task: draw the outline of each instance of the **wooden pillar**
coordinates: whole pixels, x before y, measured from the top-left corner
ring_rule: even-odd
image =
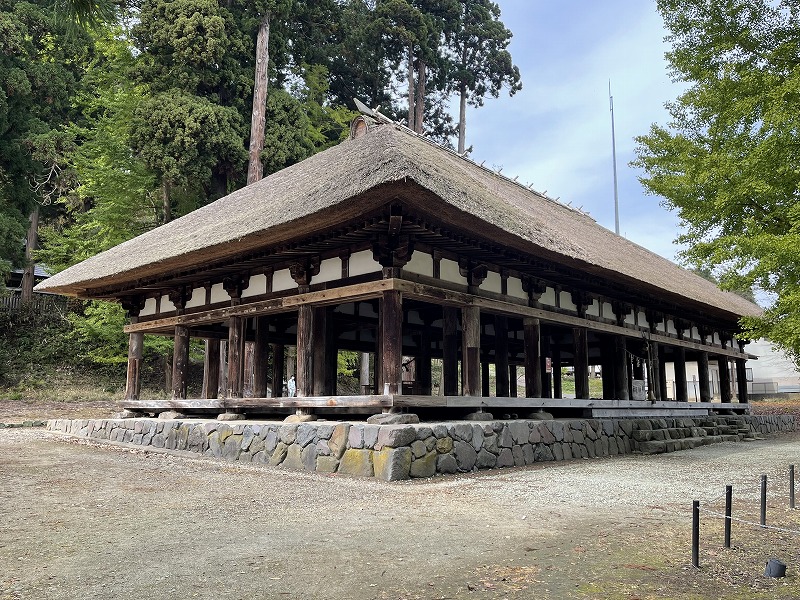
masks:
[[[313,348],[313,381],[311,394],[314,396],[323,396],[329,393],[327,389],[328,377],[328,354],[330,350],[330,346],[328,338],[328,312],[326,307],[313,307],[313,337],[314,341]]]
[[[479,396],[481,392],[480,349],[480,309],[476,306],[464,306],[462,310],[462,392],[463,396]]]
[[[187,397],[189,354],[189,328],[183,325],[179,325],[175,326],[174,342],[172,384],[172,399],[184,399]]]
[[[659,369],[658,374],[658,384],[660,392],[660,398],[663,402],[668,400],[666,373],[666,363],[665,348],[661,348],[658,354],[658,365]]]
[[[563,395],[562,388],[562,375],[561,368],[562,370],[560,348],[557,346],[552,346],[552,358],[551,362],[553,383],[553,398],[557,399],[561,399]]]
[[[509,366],[508,343],[508,322],[507,317],[499,315],[494,316],[495,342],[495,361],[496,397],[509,397]]]
[[[253,345],[253,368],[254,372],[253,389],[253,397],[258,398],[263,398],[267,396],[269,366],[268,362],[269,346],[269,318],[265,316],[260,316],[255,318],[255,341]]]
[[[704,351],[699,352],[697,363],[698,367],[699,388],[700,402],[712,402],[712,396],[710,384],[709,367],[709,357],[708,352]]]
[[[242,317],[230,317],[229,322],[228,353],[227,358],[228,365],[227,374],[227,392],[226,396],[229,398],[241,398],[243,390],[244,368],[244,348],[246,319]]]
[[[218,397],[220,382],[220,340],[215,338],[205,339],[205,349],[203,379],[202,398],[207,399],[213,399]]]
[[[283,393],[283,387],[285,363],[285,348],[283,343],[277,343],[273,345],[272,395],[274,398],[282,397]]]
[[[417,373],[418,393],[422,395],[432,395],[432,380],[431,355],[432,337],[431,333],[430,322],[426,319],[425,326],[419,336],[420,349],[416,358],[417,366]]]
[[[392,290],[383,292],[380,310],[381,336],[379,343],[381,350],[381,371],[382,377],[381,394],[402,394],[402,332],[403,320],[402,297],[399,291]]]
[[[143,333],[139,332],[129,334],[129,345],[127,369],[125,396],[125,400],[140,400],[141,371],[141,365],[143,354]],[[131,317],[131,323],[135,323],[137,318]]]
[[[369,394],[370,378],[370,352],[362,352],[361,354],[360,361],[359,394]]]
[[[674,356],[673,362],[674,366],[675,380],[674,384],[675,392],[675,400],[679,402],[688,402],[688,395],[686,369],[685,349],[683,346],[675,347],[673,352]]]
[[[327,312],[328,317],[326,320],[327,325],[326,330],[326,347],[325,358],[326,364],[325,373],[324,390],[327,395],[337,395],[338,355],[337,335],[334,322],[332,306]]]
[[[443,316],[443,396],[454,396],[458,395],[458,309],[453,307],[442,306]]]
[[[739,403],[747,403],[748,401],[747,381],[746,368],[746,358],[737,358],[736,361],[737,389]]]
[[[542,380],[542,398],[553,398],[553,368],[551,347],[549,334],[542,334],[540,341],[540,369]],[[550,372],[548,372],[548,357],[550,357]]]
[[[628,357],[625,336],[617,335],[614,339],[614,358],[613,362],[614,370],[614,393],[615,399],[622,400],[630,400],[628,380]]]
[[[489,397],[491,395],[490,384],[490,363],[488,357],[485,357],[481,362],[481,396],[485,397]]]
[[[528,317],[523,318],[525,374],[525,396],[529,398],[542,398],[542,393],[541,344],[541,331],[539,319]]]
[[[661,362],[659,348],[659,343],[651,342],[649,346],[650,352],[649,358],[650,362],[650,369],[648,373],[649,378],[648,383],[648,387],[652,392],[652,396],[655,401],[660,401],[666,398],[662,395],[661,378]]]
[[[588,399],[590,395],[589,392],[589,374],[588,351],[588,342],[587,329],[583,327],[573,327],[574,354],[574,365],[575,395],[576,399]]]
[[[616,372],[616,349],[613,337],[601,341],[602,346],[601,357],[602,383],[602,395],[603,399],[614,399],[618,398],[615,384]]]
[[[314,337],[315,329],[314,325],[315,311],[311,305],[301,305],[298,309],[297,334],[296,386],[296,397],[308,397],[313,395],[314,387],[314,349],[316,341]]]
[[[512,363],[509,367],[509,397],[515,398],[518,397],[517,378],[517,365]]]
[[[720,387],[721,401],[724,403],[730,403],[732,400],[732,394],[730,378],[730,370],[727,356],[718,356],[717,362],[719,367]]]

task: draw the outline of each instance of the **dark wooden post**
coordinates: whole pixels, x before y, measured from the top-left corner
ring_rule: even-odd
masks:
[[[541,346],[541,331],[539,319],[526,316],[523,320],[524,346],[525,374],[525,396],[529,398],[542,398],[542,391]]]
[[[205,339],[205,352],[203,377],[202,398],[209,399],[217,398],[219,393],[220,365],[220,340],[215,338]]]
[[[732,400],[732,394],[730,378],[730,370],[727,356],[718,356],[718,361],[720,384],[721,403],[730,403]]]
[[[553,368],[551,346],[549,334],[542,333],[540,341],[540,369],[542,380],[542,398],[553,398]],[[550,373],[547,369],[548,357],[550,357]]]
[[[655,401],[663,400],[661,384],[661,363],[659,353],[659,344],[652,341],[649,345],[650,355],[649,353],[650,367],[648,374],[648,387],[652,392],[652,396]]]
[[[586,399],[590,398],[589,385],[588,341],[587,333],[587,329],[583,327],[573,327],[574,353],[574,365],[575,397],[578,399]]]
[[[181,325],[175,326],[174,342],[173,363],[172,386],[172,399],[184,399],[187,397],[189,354],[189,330],[187,326]]]
[[[615,385],[616,369],[616,350],[614,342],[614,338],[601,338],[601,355],[602,387],[602,395],[603,399],[613,399],[618,398]]]
[[[140,400],[141,371],[141,365],[143,354],[143,333],[139,332],[129,334],[129,343],[125,394],[124,398],[127,400]],[[123,305],[123,307],[127,309],[130,316],[130,324],[138,323],[139,308],[134,308]]]
[[[458,395],[458,309],[450,306],[442,306],[443,316],[443,396],[454,396]]]
[[[490,384],[490,363],[488,357],[484,357],[484,358],[481,362],[481,396],[485,397],[489,397],[491,395]]]
[[[328,328],[328,312],[326,307],[314,307],[313,324],[314,331],[313,332],[314,343],[313,350],[313,379],[312,396],[319,396],[327,395],[330,391],[327,389],[328,375],[328,353],[329,349]]]
[[[739,403],[747,403],[748,401],[747,381],[746,368],[746,358],[736,358],[737,387]]]
[[[674,366],[675,380],[674,384],[675,390],[675,400],[679,402],[688,402],[688,397],[685,350],[684,346],[679,346],[674,349],[674,357],[673,362]]]
[[[284,344],[280,343],[273,344],[273,363],[272,380],[273,384],[272,389],[272,397],[282,397],[283,393],[283,385],[285,365],[285,349]]]
[[[230,317],[229,322],[228,351],[227,392],[226,396],[229,398],[242,398],[244,378],[244,350],[246,319],[242,317]]]
[[[711,402],[712,398],[709,373],[709,356],[707,351],[701,351],[698,355],[698,368],[699,388],[700,402]]]
[[[463,396],[479,396],[481,392],[480,341],[480,309],[476,306],[464,306],[462,310],[462,390]]]
[[[517,376],[517,364],[509,364],[509,397],[515,398],[518,397]]]
[[[419,342],[420,346],[417,358],[417,371],[418,393],[422,395],[432,395],[431,349],[432,342],[431,329],[431,323],[430,319],[424,319],[424,327],[419,336]]]
[[[663,401],[667,401],[668,397],[667,389],[666,370],[666,363],[665,348],[661,348],[658,354],[658,384],[660,392],[660,399]]]
[[[296,397],[308,397],[313,394],[314,386],[314,348],[316,341],[314,337],[314,321],[315,311],[311,305],[301,305],[298,310],[297,333]]]
[[[509,397],[509,365],[508,342],[508,321],[505,316],[497,315],[494,318],[495,340],[495,361],[496,397]]]
[[[403,320],[402,297],[400,292],[392,290],[383,292],[380,310],[381,334],[380,346],[381,350],[381,359],[382,387],[381,394],[402,394],[402,348]]]
[[[613,362],[614,368],[614,394],[616,399],[621,400],[630,400],[628,380],[628,363],[629,363],[626,344],[626,340],[624,336],[619,335],[614,337],[614,358]]]
[[[260,316],[255,318],[255,340],[253,348],[254,381],[253,388],[253,396],[257,398],[263,398],[267,396],[268,379],[269,369],[268,359],[269,349],[269,318],[265,316]]]
[[[562,388],[562,375],[561,368],[562,370],[560,348],[555,344],[552,348],[552,358],[551,362],[553,383],[553,398],[561,399],[563,395]]]

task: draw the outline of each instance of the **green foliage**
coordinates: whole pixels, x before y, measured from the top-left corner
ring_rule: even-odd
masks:
[[[800,363],[800,313],[797,302],[800,295],[800,159],[798,137],[800,126],[800,17],[794,1],[729,0],[711,5],[700,1],[661,0],[659,4],[673,48],[667,55],[676,79],[686,82],[689,88],[674,102],[668,105],[672,120],[668,127],[653,125],[648,135],[639,137],[638,160],[634,163],[646,172],[641,180],[649,192],[663,197],[663,205],[677,211],[686,229],[677,241],[690,245],[683,258],[696,266],[712,269],[724,288],[735,290],[754,287],[775,299],[760,318],[744,320],[748,335],[769,337]]]

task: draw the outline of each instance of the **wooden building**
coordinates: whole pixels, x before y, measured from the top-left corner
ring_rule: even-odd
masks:
[[[707,375],[710,361],[719,364],[722,400],[729,409],[746,409],[745,351],[735,338],[740,316],[758,314],[759,308],[598,225],[593,219],[429,141],[373,112],[354,120],[350,140],[70,268],[40,284],[37,290],[120,302],[129,314],[130,353],[125,407],[150,413],[165,410],[259,413],[369,413],[398,409],[456,418],[475,410],[522,414],[536,408],[585,414],[706,414],[712,408]],[[172,401],[155,401],[139,397],[139,367],[144,333],[175,337]],[[372,353],[375,366],[371,388],[360,395],[337,395],[336,366],[340,349]],[[207,347],[202,397],[186,398],[190,339],[204,339]],[[688,402],[685,393],[667,402],[664,364],[674,363],[677,390],[686,390],[685,362],[698,363],[701,402]],[[296,356],[296,398],[281,397],[287,356]],[[253,397],[243,397],[246,342],[253,343]],[[591,365],[602,365],[603,399],[589,399],[589,374]],[[576,399],[562,399],[562,367],[573,368]],[[442,388],[433,396],[432,359],[442,360]],[[633,400],[633,382],[647,382],[648,400]],[[736,370],[739,403],[732,403],[731,368]],[[494,365],[496,391],[490,398],[489,367]],[[414,358],[414,378],[404,377],[404,365]],[[227,341],[227,360],[220,360],[220,341]]]

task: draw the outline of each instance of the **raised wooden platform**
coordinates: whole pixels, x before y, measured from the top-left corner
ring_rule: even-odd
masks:
[[[508,397],[434,396],[407,395],[362,395],[352,396],[204,399],[144,400],[120,402],[120,408],[143,413],[158,413],[170,410],[188,413],[239,412],[248,413],[291,412],[297,409],[316,409],[326,412],[346,414],[378,412],[390,409],[398,409],[411,411],[423,409],[482,409],[497,416],[504,413],[517,413],[522,410],[533,411],[538,409],[588,418],[615,417],[651,417],[704,416],[719,411],[730,411],[740,414],[749,413],[749,404],[740,403],[660,402],[587,399],[520,398]]]

